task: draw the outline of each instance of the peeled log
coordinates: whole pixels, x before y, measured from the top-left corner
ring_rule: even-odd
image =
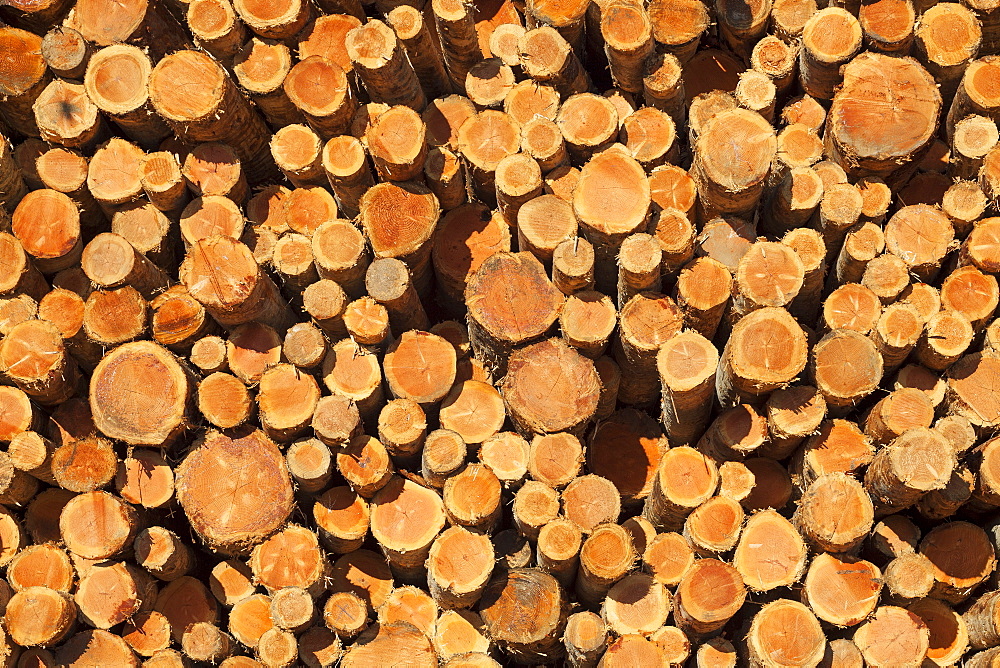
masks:
[[[293,491],[285,460],[276,446],[259,431],[236,433],[229,436],[210,430],[176,470],[177,497],[193,528],[212,549],[227,554],[243,554],[281,527],[293,510]]]

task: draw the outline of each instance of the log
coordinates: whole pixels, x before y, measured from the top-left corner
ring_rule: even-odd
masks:
[[[32,107],[37,99],[53,78],[43,59],[43,39],[36,34],[14,27],[5,26],[0,34],[6,52],[11,53],[11,60],[2,77],[0,87],[5,99],[3,116],[14,130],[29,137],[39,137],[39,130]]]
[[[80,211],[81,225],[86,228],[93,228],[103,225],[104,217],[86,184],[90,164],[86,158],[68,149],[62,148],[53,148],[40,155],[35,161],[35,169],[44,187],[61,192],[69,196],[77,205]],[[13,211],[15,206],[26,193],[20,173],[14,172],[18,179],[0,188],[9,202],[8,207]],[[0,163],[5,158],[0,157]]]
[[[802,603],[786,600],[779,600],[770,603],[761,608],[753,618],[746,640],[750,660],[753,665],[772,666],[788,663],[803,665],[813,665],[819,663],[826,649],[827,641],[816,616]]]
[[[366,628],[368,624],[367,616],[368,612],[366,603],[355,592],[334,592],[327,600],[324,606],[322,615],[324,624],[340,638],[346,640],[353,638]],[[274,605],[272,597],[272,610]]]
[[[293,0],[275,6],[260,4],[246,0],[235,0],[234,7],[242,20],[253,32],[262,37],[278,40],[287,40],[299,33],[309,20],[312,14],[311,6],[307,3]]]
[[[711,212],[705,219],[722,212],[742,216],[755,207],[762,195],[765,181],[776,150],[776,140],[768,122],[755,112],[739,109],[719,113],[710,119],[698,134],[695,162],[692,169],[698,188],[700,201],[706,212]]]
[[[39,320],[28,320],[13,327],[0,344],[0,370],[30,398],[42,405],[60,404],[75,393],[79,374],[78,366],[67,353],[59,330],[51,323]]]
[[[718,362],[718,352],[704,336],[692,331],[678,332],[662,345],[657,355],[657,366],[662,385],[662,421],[668,438],[673,446],[693,442],[704,428],[708,421],[711,405],[711,398],[715,390],[715,378]]]
[[[239,18],[230,0],[196,0],[187,3],[186,22],[197,45],[206,50],[218,60],[232,67],[234,58],[247,39],[245,23]]]
[[[780,586],[788,586],[798,581],[805,571],[807,550],[805,543],[793,524],[773,510],[762,510],[751,516],[745,524],[733,557],[733,565],[748,588],[754,591],[769,591]]]
[[[600,27],[605,46],[605,53],[608,59],[613,83],[624,91],[637,93],[642,91],[643,66],[646,59],[652,52],[654,47],[652,23],[647,13],[638,7],[624,3],[611,3],[601,11]]]
[[[181,173],[179,160],[172,154],[166,151],[156,151],[145,155],[140,161],[140,183],[150,202],[153,206],[161,211],[170,213],[179,212],[186,204],[188,200],[186,185]]]
[[[41,45],[41,56],[53,74],[65,79],[78,80],[83,78],[89,59],[92,54],[93,49],[78,31],[66,24],[53,27],[45,33]],[[50,3],[50,7],[57,7],[62,3]],[[50,26],[52,22],[48,22],[44,29]]]
[[[788,44],[775,35],[766,35],[757,42],[750,55],[750,64],[754,70],[764,75],[771,81],[775,88],[775,94],[777,98],[784,98],[795,81],[799,48],[792,44]],[[776,27],[779,16],[774,12],[775,7],[772,5],[771,17]]]
[[[692,511],[714,495],[719,480],[717,467],[709,458],[690,447],[680,446],[669,450],[662,456],[650,494],[645,503],[643,514],[658,529],[679,530],[683,524],[684,518]]]
[[[40,586],[27,588],[14,594],[8,603],[4,615],[4,622],[11,639],[20,645],[28,647],[35,646],[47,647],[59,644],[71,632],[77,610],[72,600],[67,593]]]
[[[868,494],[859,482],[844,474],[835,473],[818,477],[804,491],[795,514],[793,521],[806,540],[820,549],[836,553],[849,552],[863,541],[871,529],[874,519],[874,508]]]
[[[153,611],[140,611],[123,625],[121,637],[136,654],[145,657],[153,657],[168,649],[171,642],[171,631],[167,619],[160,613]]]
[[[568,661],[576,667],[596,666],[599,659],[605,652],[608,642],[608,635],[605,623],[597,614],[587,611],[581,611],[570,615],[567,619],[563,640]]]
[[[682,64],[686,64],[692,57],[700,42],[702,36],[709,27],[709,10],[704,4],[683,0],[663,0],[651,3],[647,9],[654,39],[659,46],[677,57]]]
[[[226,196],[236,204],[241,206],[247,198],[247,182],[239,156],[233,148],[226,144],[215,142],[208,142],[197,145],[183,160],[182,173],[194,195],[199,196]]]
[[[434,43],[434,38],[426,20],[416,8],[401,4],[386,15],[400,42],[428,99],[444,97],[451,89],[451,83],[446,77],[444,62]]]
[[[882,587],[882,573],[875,565],[867,561],[848,556],[839,556],[823,552],[811,562],[804,580],[803,599],[820,620],[843,627],[855,626],[869,617],[876,607]]]
[[[580,552],[580,563],[575,585],[576,594],[586,605],[596,605],[606,596],[613,585],[624,577],[631,568],[636,558],[628,533],[618,525],[611,523],[606,523],[597,527],[585,541]]]
[[[79,261],[83,246],[81,236],[80,219],[76,204],[66,195],[55,190],[43,189],[28,193],[15,209],[11,217],[10,230],[39,271],[49,274],[58,272],[75,264]],[[29,269],[23,269],[21,274],[30,273]],[[20,264],[16,258],[11,262]]]
[[[479,460],[494,473],[505,489],[517,488],[527,475],[527,464],[529,453],[529,444],[520,436],[513,432],[501,432],[483,441],[479,451]]]
[[[255,184],[276,172],[268,147],[269,133],[261,118],[239,91],[223,69],[206,54],[186,50],[173,53],[157,63],[149,79],[150,97],[156,111],[179,136],[190,142],[217,141],[230,145],[238,154],[242,163],[247,165],[247,180]],[[206,93],[195,98],[178,96],[179,89],[193,85]]]
[[[177,497],[192,525],[202,538],[215,549],[225,554],[244,553],[282,525],[292,510],[292,489],[284,459],[274,445],[260,432],[245,431],[234,434],[235,438],[216,432],[207,433],[176,470]],[[237,469],[238,476],[205,476],[204,471]],[[219,484],[245,492],[227,497],[218,497]]]
[[[475,530],[488,531],[493,528],[500,516],[501,510],[501,485],[499,479],[485,466],[478,464],[470,464],[462,470],[449,477],[443,484],[443,495],[446,513],[451,524],[468,527]]]
[[[942,436],[927,428],[916,428],[906,432],[876,454],[865,476],[865,486],[877,504],[876,511],[880,516],[914,505],[924,493],[935,489],[941,489],[946,485],[954,465],[954,456],[947,442]]]
[[[715,556],[729,551],[736,545],[744,518],[744,511],[738,502],[723,496],[715,496],[703,503],[686,518],[683,531],[697,552],[702,555]]]
[[[398,476],[393,476],[383,488],[373,496],[371,511],[371,532],[384,551],[389,562],[398,576],[412,579],[420,576],[424,571],[424,564],[434,539],[444,526],[445,518],[443,503],[436,493]]]
[[[302,112],[292,103],[282,85],[292,66],[291,54],[288,47],[282,43],[253,37],[244,44],[234,58],[233,72],[242,88],[246,91],[268,121],[276,126],[305,122]]]
[[[153,66],[150,58],[137,47],[123,44],[106,47],[94,53],[87,66],[84,84],[87,95],[96,107],[107,115],[128,138],[148,149],[155,148],[171,132],[165,123],[152,109],[147,82]]]
[[[741,607],[746,597],[746,591],[739,573],[731,566],[715,559],[707,558],[697,561],[686,573],[677,588],[674,598],[674,617],[676,625],[690,635],[700,636],[721,628]]]
[[[513,70],[498,58],[487,58],[476,63],[471,67],[466,75],[464,86],[465,93],[478,109],[483,109],[491,107],[499,107],[515,83],[515,76]]]
[[[887,660],[901,666],[919,666],[929,647],[929,632],[927,627],[917,615],[902,608],[891,606],[880,606],[869,621],[862,624],[854,634],[854,641],[860,650],[866,662],[876,664]]]
[[[891,186],[900,175],[929,144],[934,125],[930,120],[940,108],[940,96],[929,74],[912,59],[897,59],[881,54],[868,54],[853,61],[845,67],[843,76],[844,84],[834,98],[827,121],[829,130],[824,136],[828,154],[853,175],[872,175],[882,177]],[[921,119],[915,126],[906,121],[907,139],[869,142],[854,126],[859,114],[864,115],[881,104],[885,95],[901,86],[913,86],[912,93],[906,96],[903,108],[916,119]],[[885,123],[883,137],[901,138],[894,128],[901,115],[895,114]],[[871,76],[878,76],[882,82],[877,90],[864,86]]]
[[[932,6],[921,14],[914,29],[915,47],[921,61],[932,75],[942,86],[942,99],[952,98],[960,84],[964,71],[975,58],[981,46],[983,31],[974,11],[975,6],[957,5],[953,7],[949,5],[942,7]],[[949,39],[943,39],[937,31],[944,25],[954,26],[954,32]]]
[[[732,405],[741,397],[752,398],[766,393],[790,381],[805,368],[805,334],[784,309],[772,307],[766,307],[754,311],[741,319],[735,326],[722,354],[716,381],[717,396],[723,405]],[[752,359],[745,358],[744,347],[751,341],[757,342],[766,337],[767,345],[756,350]],[[763,332],[779,332],[775,338]],[[780,360],[784,363],[779,367],[774,360]],[[784,349],[779,351],[778,339]]]

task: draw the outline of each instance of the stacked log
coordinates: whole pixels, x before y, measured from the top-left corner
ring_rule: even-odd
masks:
[[[852,666],[999,665],[1000,597],[996,572],[1000,514],[1000,147],[1000,9],[986,0],[957,3],[682,0],[531,0],[498,4],[343,0],[10,0],[0,11],[0,665],[18,666],[367,666],[402,660],[413,666]]]

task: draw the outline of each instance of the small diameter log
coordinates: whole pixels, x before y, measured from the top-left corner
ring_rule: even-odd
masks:
[[[188,194],[185,182],[181,173],[179,160],[172,154],[166,151],[158,151],[146,154],[140,161],[139,170],[141,185],[152,205],[161,211],[173,213],[181,210],[188,201]]]
[[[546,524],[539,532],[537,540],[536,553],[537,564],[539,569],[556,577],[564,588],[570,588],[576,576],[580,550],[583,540],[583,535],[579,527],[571,521],[563,519],[555,519]]]
[[[787,43],[775,35],[766,35],[754,46],[750,56],[750,62],[752,69],[766,76],[775,87],[775,93],[778,98],[783,99],[795,80],[797,72],[797,64],[799,48],[795,45]],[[772,20],[776,18],[772,6]]]
[[[311,128],[302,124],[293,124],[281,128],[271,137],[270,150],[275,162],[284,175],[298,188],[302,188],[314,185],[326,185],[326,180],[322,164],[322,140]]]
[[[439,489],[443,488],[448,479],[464,467],[467,450],[466,445],[460,436],[454,432],[443,429],[433,431],[427,435],[421,455],[421,473],[425,481],[432,487]]]
[[[291,586],[298,586],[308,591],[315,598],[327,588],[330,567],[324,552],[319,546],[316,534],[306,528],[295,525],[289,525],[255,547],[248,563],[254,576],[254,581],[262,585],[272,594],[280,589]]]
[[[646,59],[652,52],[654,46],[652,26],[649,16],[643,8],[623,3],[612,3],[601,11],[600,27],[614,85],[628,92],[637,93],[642,91],[643,66]]]
[[[876,345],[868,338],[854,331],[846,329],[838,329],[830,332],[814,347],[812,358],[812,372],[815,383],[832,411],[842,413],[855,405],[876,388],[882,376],[883,359]]]
[[[466,181],[461,162],[458,156],[450,150],[444,147],[434,147],[429,152],[424,165],[424,175],[425,181],[438,198],[442,209],[450,211],[464,203],[466,199],[465,185]]]
[[[253,583],[253,574],[245,563],[236,559],[230,559],[217,563],[211,570],[208,577],[208,585],[216,599],[223,605],[230,608],[241,601],[251,598],[256,588]],[[243,638],[238,638],[242,642]]]
[[[917,553],[911,553],[895,558],[885,566],[883,578],[890,600],[904,602],[922,599],[928,596],[934,584],[933,564],[924,556]]]
[[[432,595],[443,609],[469,608],[478,601],[492,572],[494,557],[493,548],[488,536],[459,527],[451,527],[438,536],[431,547],[427,563],[429,588]]]
[[[262,272],[247,246],[231,238],[215,236],[196,241],[192,246],[180,270],[180,278],[193,296],[223,325],[230,327],[254,320],[267,324],[282,332],[291,324],[291,314],[288,306],[281,298],[273,282]]]
[[[801,536],[793,524],[773,510],[763,510],[751,516],[745,525],[733,557],[733,564],[747,586],[754,591],[769,591],[777,587],[788,586],[798,581],[804,572],[807,559],[807,548]]]
[[[365,247],[363,234],[353,225],[345,220],[327,221],[314,231],[312,237],[312,252],[317,272],[321,278],[336,281],[350,297],[357,298],[364,293],[364,279],[369,259],[368,253]]]
[[[498,478],[485,466],[478,464],[470,464],[461,471],[450,477],[444,483],[443,495],[446,513],[450,523],[468,527],[475,530],[488,531],[493,528],[500,516],[501,508],[501,486]]]
[[[536,160],[527,154],[522,153],[508,156],[497,164],[495,174],[495,184],[498,207],[503,218],[511,227],[517,227],[519,210],[526,203],[542,195],[542,173]]]
[[[972,114],[957,122],[951,141],[951,151],[948,168],[949,175],[955,178],[968,179],[974,181],[978,180],[986,157],[1000,140],[995,122],[988,117]]]
[[[302,113],[313,130],[325,140],[347,132],[357,104],[348,82],[346,73],[339,65],[320,56],[311,56],[294,66],[288,73],[282,85],[287,97]]]
[[[90,98],[82,84],[76,84],[57,79],[48,84],[34,102],[33,109],[39,133],[46,141],[68,147],[86,150],[90,150],[107,134],[106,121],[98,108]]]
[[[678,150],[676,125],[673,119],[665,112],[649,107],[645,107],[620,120],[621,129],[620,140],[632,155],[647,169],[655,168],[674,158]],[[656,196],[653,196],[654,201],[658,201]],[[655,189],[651,182],[651,189]]]
[[[132,616],[122,627],[121,636],[133,651],[143,657],[163,657],[165,651],[169,652],[169,647],[171,643],[171,631],[168,620],[160,613],[153,611],[140,611]]]
[[[83,321],[83,329],[88,339],[108,349],[120,344],[139,338],[146,330],[148,319],[148,305],[139,292],[129,286],[115,290],[94,292],[88,297],[85,307]]]
[[[176,470],[176,486],[178,499],[193,527],[206,542],[224,553],[243,553],[284,523],[292,509],[292,488],[284,458],[275,446],[260,431],[235,433],[236,438],[209,431]],[[242,492],[217,496],[223,487]],[[237,475],[226,473],[216,474],[236,469]]]
[[[879,54],[869,53],[854,60],[844,68],[844,82],[834,99],[829,115],[824,140],[830,157],[853,175],[870,175],[882,177],[891,186],[929,143],[936,124],[929,119],[936,116],[940,106],[940,95],[932,78],[916,61]],[[911,91],[901,102],[900,113],[885,118],[883,141],[868,141],[862,124],[857,126],[858,119],[881,104],[885,90],[899,90],[900,86],[912,86]],[[874,71],[886,82],[877,94],[865,85]],[[921,120],[915,125],[908,120],[897,128],[897,123],[902,116],[911,114]],[[895,132],[903,126],[907,128],[905,138]]]
[[[511,222],[512,227],[516,227],[519,250],[531,252],[543,264],[553,266],[553,279],[567,275],[556,270],[564,264],[571,263],[581,243],[576,236],[578,224],[570,204],[555,195],[546,194],[535,197],[521,206],[516,213],[516,220]],[[570,240],[572,248],[566,248],[573,253],[566,263],[560,262],[558,268],[554,260],[555,251],[560,245]],[[589,247],[589,242],[583,241],[583,244]],[[557,284],[561,291],[565,291]]]
[[[686,519],[683,532],[692,544],[697,553],[709,556],[718,555],[729,551],[737,544],[742,523],[745,518],[743,508],[734,500],[720,495],[708,500],[693,511]]]
[[[582,291],[569,296],[564,305],[559,320],[563,340],[582,354],[593,359],[600,357],[605,351],[610,338],[617,324],[617,312],[610,298],[595,291]]]
[[[662,385],[662,420],[666,434],[672,445],[682,445],[694,442],[707,424],[711,409],[712,397],[715,392],[715,379],[719,356],[717,349],[703,336],[692,330],[678,333],[663,343],[657,355],[657,367]]]
[[[901,666],[919,666],[923,660],[929,647],[929,631],[926,625],[917,615],[902,608],[893,606],[879,606],[871,618],[860,626],[854,635],[854,642],[860,650],[866,662],[870,665],[876,665],[887,662]]]
[[[41,300],[43,296],[49,292],[49,286],[18,238],[8,232],[0,232],[0,277],[0,293],[6,296],[27,295],[35,299]]]
[[[51,466],[52,456],[56,449],[56,445],[35,431],[24,430],[13,434],[9,439],[7,453],[13,467],[42,481],[52,484],[56,481],[52,474]],[[0,404],[6,409],[10,408],[12,415],[10,420],[4,415],[8,430],[11,427],[18,429],[18,421],[22,416],[18,414],[18,407],[14,400],[7,402],[5,397],[0,397]],[[13,397],[17,388],[5,388],[14,391],[6,393]],[[31,427],[30,423],[26,424],[22,422],[23,427]],[[30,418],[30,411],[26,416]]]
[[[479,110],[492,107],[499,107],[515,83],[515,76],[513,70],[498,58],[489,58],[480,61],[472,66],[466,76],[464,87],[467,95]]]
[[[310,425],[320,394],[319,388],[314,378],[310,375],[302,373],[291,364],[279,364],[265,370],[260,378],[257,399],[261,424],[265,434],[276,442],[285,443],[295,439]]]
[[[659,534],[649,543],[642,557],[645,569],[652,575],[657,582],[667,586],[677,586],[687,571],[695,562],[694,549],[689,540],[678,533],[668,532]]]
[[[387,20],[395,32],[428,99],[444,97],[451,89],[451,84],[446,75],[442,57],[435,44],[432,32],[419,10],[408,5],[400,5],[387,14]]]
[[[700,201],[706,212],[743,214],[753,209],[762,195],[765,181],[776,151],[776,140],[768,123],[758,114],[744,109],[735,109],[713,116],[698,135],[693,175],[698,186]],[[737,153],[735,146],[741,147]]]
[[[128,138],[148,149],[153,149],[171,133],[163,119],[154,112],[150,100],[147,82],[153,66],[149,56],[136,46],[121,44],[102,48],[91,57],[84,79],[84,85],[88,96],[98,108],[109,116]]]
[[[328,349],[328,343],[321,329],[310,322],[294,324],[286,334],[282,347],[288,361],[301,369],[313,369],[321,363]]]
[[[599,525],[585,540],[580,552],[580,562],[575,587],[576,595],[587,605],[595,606],[606,596],[614,583],[623,578],[632,567],[636,558],[635,552],[628,534],[622,527],[612,523]]]
[[[555,286],[566,295],[570,295],[580,291],[592,290],[594,286],[594,271],[595,253],[592,245],[584,239],[577,237],[572,239],[566,239],[554,247],[552,258],[552,279]]]
[[[818,429],[827,412],[827,406],[824,396],[815,386],[799,385],[773,392],[766,403],[766,413],[770,442],[763,446],[761,453],[774,459],[781,460],[789,456],[802,441]]]
[[[824,187],[821,179],[816,170],[809,167],[797,167],[788,171],[772,194],[767,206],[770,220],[764,219],[765,229],[770,228],[777,235],[803,225],[813,216],[824,195]]]
[[[328,446],[318,439],[314,438],[305,438],[297,441],[290,446],[286,454],[286,460],[291,476],[301,490],[307,493],[318,493],[327,487],[333,470],[333,460]]]
[[[874,509],[867,493],[859,482],[845,474],[829,474],[818,478],[805,489],[793,521],[807,541],[821,549],[831,552],[849,552],[865,538],[870,530],[874,519]]]
[[[965,521],[955,521],[937,525],[925,535],[920,544],[919,552],[930,560],[933,566],[934,584],[931,596],[956,604],[963,602],[995,569],[996,563],[987,534],[978,526]]]
[[[252,594],[238,601],[233,605],[229,615],[228,631],[234,638],[247,647],[255,647],[263,633],[274,626],[269,614],[270,600],[268,596],[261,594]],[[252,577],[247,567],[247,578]]]
[[[12,641],[26,647],[36,646],[47,647],[60,643],[72,630],[77,612],[77,608],[68,594],[45,587],[30,587],[16,593],[7,604],[4,616],[5,626]]]
[[[618,247],[625,237],[642,229],[647,217],[650,199],[649,185],[640,165],[632,158],[620,152],[608,150],[588,162],[581,173],[580,181],[574,193],[573,204],[575,213],[581,224],[583,235],[595,246],[595,260],[598,285],[610,290],[617,275],[614,259]],[[621,199],[608,197],[601,189],[609,180],[622,184]]]
[[[52,474],[59,486],[70,491],[79,492],[87,492],[102,488],[111,482],[119,465],[119,461],[110,442],[100,438],[89,438],[60,446],[53,452],[51,466]]]
[[[371,507],[371,532],[385,552],[390,564],[399,577],[411,579],[420,577],[425,571],[424,563],[429,553],[433,540],[445,525],[445,515],[442,501],[435,491],[420,486],[399,476],[393,476],[385,486],[374,495]]]
[[[677,126],[682,126],[688,114],[685,103],[686,97],[681,62],[674,56],[668,53],[654,53],[645,63],[643,83],[643,95],[649,105],[670,115]],[[734,100],[732,106],[736,106]]]
[[[351,639],[358,635],[368,624],[367,616],[368,612],[366,602],[353,592],[344,591],[332,593],[323,608],[323,621],[327,627],[343,640]],[[272,611],[275,605],[272,597]]]
[[[147,299],[152,299],[154,294],[168,287],[170,280],[166,274],[139,252],[122,236],[111,233],[102,233],[90,241],[83,250],[81,265],[88,278],[96,285],[103,288],[115,288],[125,285],[133,287]]]
[[[615,521],[621,513],[621,498],[614,484],[607,479],[597,475],[591,474],[573,480],[562,493],[563,514],[579,526],[585,533],[589,533],[602,524]]]
[[[210,53],[218,60],[228,66],[232,66],[233,59],[247,40],[245,25],[239,17],[229,0],[194,0],[187,4],[186,21],[196,44]]]
[[[700,559],[687,572],[678,586],[674,599],[674,613],[675,623],[688,634],[698,636],[709,633],[722,627],[742,606],[746,596],[746,591],[739,572],[731,566],[715,559]]]
[[[347,53],[373,101],[394,105],[405,105],[418,112],[426,106],[426,99],[414,69],[391,27],[378,20],[372,20],[367,23],[348,32],[344,39]]]
[[[753,618],[746,640],[747,647],[752,665],[775,666],[790,663],[794,665],[818,665],[826,649],[827,641],[819,621],[810,609],[801,603],[789,600],[777,600],[762,607]],[[781,657],[778,661],[773,657]]]
[[[82,225],[89,229],[104,226],[104,216],[86,185],[89,168],[88,159],[66,148],[53,148],[40,155],[35,161],[35,167],[44,187],[67,194],[78,205]],[[13,211],[15,206],[26,193],[22,186],[17,185],[24,182],[15,170],[18,180],[0,188],[0,196],[7,201],[9,210]],[[6,148],[0,148],[0,166],[8,156],[4,155]]]
[[[406,264],[395,258],[382,258],[370,263],[366,273],[365,284],[368,294],[386,308],[389,314],[390,324],[395,331],[402,332],[409,330],[426,330],[429,325],[426,313],[416,293]]]
[[[41,54],[46,64],[53,73],[64,79],[79,80],[83,78],[87,65],[94,49],[76,29],[64,24],[53,27],[46,32],[41,43]],[[46,21],[44,30],[52,26],[52,21]],[[56,7],[61,3],[51,3],[49,7]]]
[[[479,460],[497,476],[504,488],[509,489],[519,486],[527,474],[527,465],[529,454],[529,445],[522,437],[513,432],[501,432],[484,441],[479,450]]]
[[[443,338],[430,333],[413,330],[402,333],[401,337],[393,342],[383,361],[383,370],[390,390],[396,398],[411,399],[421,404],[432,405],[441,400],[448,392],[454,381],[456,364],[456,355],[454,347]],[[426,372],[420,375],[408,373],[410,369],[422,368]]]
[[[739,397],[754,398],[791,381],[805,368],[806,344],[804,332],[783,308],[766,307],[757,310],[742,318],[736,325],[722,355],[716,380],[716,391],[720,401],[725,406],[733,405]],[[753,350],[745,348],[752,341]],[[762,338],[767,342],[760,348]]]
[[[227,197],[240,207],[247,198],[247,182],[239,157],[233,148],[225,144],[214,142],[198,144],[184,159],[182,173],[192,191],[196,196],[220,196]]]
[[[382,350],[390,339],[389,317],[386,308],[369,297],[364,297],[347,305],[343,312],[343,325],[346,329],[349,338],[357,345],[364,345]]]
[[[908,606],[908,610],[918,615],[927,626],[930,633],[930,638],[927,658],[939,665],[945,665],[958,659],[969,649],[969,638],[965,620],[947,604],[935,599],[924,599]]]
[[[900,436],[909,429],[930,427],[934,417],[934,408],[931,401],[924,392],[914,388],[903,388],[893,392],[878,402],[867,416],[864,426],[865,432],[877,445],[884,445]]]
[[[95,491],[76,495],[63,507],[58,519],[59,533],[68,548],[72,553],[84,558],[96,560],[106,559],[119,553],[130,544],[138,528],[136,511],[119,498],[105,492]],[[97,523],[98,516],[105,520]]]
[[[572,614],[568,617],[563,637],[567,658],[571,665],[581,667],[596,666],[600,658],[604,655],[609,640],[606,625],[603,619],[592,611],[582,611]]]
[[[289,48],[282,43],[254,37],[246,42],[234,58],[233,72],[242,88],[247,91],[266,119],[275,127],[304,122],[304,118],[301,111],[290,100],[282,84],[293,64]]]
[[[709,10],[705,5],[689,0],[660,0],[650,3],[647,9],[654,37],[659,47],[676,56],[685,65],[694,55],[703,34],[709,27]]]
[[[680,446],[666,451],[660,461],[650,494],[645,503],[643,514],[655,527],[669,531],[679,530],[688,514],[715,494],[719,481],[718,469],[713,461],[693,448],[685,446]]]
[[[128,502],[148,508],[157,508],[164,507],[174,499],[174,476],[172,470],[162,454],[152,449],[133,449],[131,453],[123,460],[115,477],[115,486],[121,496]]]
[[[899,367],[916,345],[923,330],[923,323],[915,307],[905,302],[897,302],[886,307],[872,332],[872,337],[883,359],[883,364],[886,371],[891,371]]]
[[[862,46],[863,31],[860,22],[846,10],[839,7],[830,7],[813,14],[804,25],[802,34],[803,44],[799,59],[800,80],[805,92],[816,99],[829,100],[833,98],[834,88],[841,82],[840,67],[854,57]]]
[[[478,380],[469,380],[455,384],[441,403],[440,414],[441,427],[458,433],[468,445],[474,445],[482,443],[500,431],[506,418],[502,397],[492,385]]]
[[[479,46],[474,13],[471,8],[453,0],[435,0],[431,9],[435,22],[445,66],[452,87],[457,92],[464,92],[467,73],[483,56]]]
[[[377,611],[378,623],[383,624],[389,624],[399,621],[408,621],[426,634],[433,635],[435,624],[439,615],[439,610],[437,604],[429,594],[415,586],[395,587]]]
[[[804,580],[803,599],[820,620],[842,627],[854,626],[862,622],[875,610],[882,587],[882,572],[872,563],[849,556],[821,553],[812,560]]]
[[[356,492],[367,499],[371,497],[388,482],[393,471],[393,466],[386,449],[377,439],[362,434],[345,446],[341,447],[336,454],[336,466],[339,473]]]
[[[560,94],[556,89],[533,80],[526,80],[515,85],[508,94],[504,102],[504,111],[513,118],[522,127],[535,117],[540,117],[554,122],[557,116],[560,104]],[[451,96],[459,100],[465,99],[458,96]]]
[[[535,115],[521,125],[521,150],[536,160],[542,172],[547,173],[564,164],[569,160],[563,136],[557,124],[553,121],[540,115]]]
[[[313,13],[311,4],[300,0],[289,0],[276,4],[258,3],[251,0],[235,0],[234,7],[242,20],[253,32],[262,37],[277,40],[291,40],[307,24]]]
[[[61,334],[55,325],[43,320],[28,320],[13,327],[0,344],[0,371],[32,399],[42,405],[60,404],[75,393],[80,374],[76,363],[67,353]]]
[[[338,555],[352,552],[360,547],[368,532],[370,520],[369,504],[348,486],[332,487],[318,497],[313,508],[313,512],[321,542],[329,549]]]
[[[427,421],[425,413],[419,404],[411,399],[395,399],[387,403],[380,412],[378,420],[378,432],[379,438],[393,457],[409,457],[417,454],[423,446],[427,430]]]
[[[156,110],[180,136],[190,142],[216,141],[228,144],[236,150],[243,165],[247,166],[247,180],[255,184],[276,171],[268,149],[269,133],[262,119],[239,92],[222,67],[205,54],[193,51],[179,51],[158,62],[149,79],[150,96]],[[195,98],[178,96],[179,91],[190,84],[205,92]]]
[[[553,86],[564,98],[587,90],[590,86],[589,76],[566,39],[550,26],[543,25],[526,32],[518,41],[518,48],[520,55],[522,69],[535,81]]]
[[[976,57],[982,42],[982,27],[971,7],[955,3],[955,7],[949,4],[942,7],[932,6],[921,14],[914,29],[916,51],[922,63],[942,87],[942,99],[953,99],[962,80],[962,76],[968,66]],[[952,29],[946,39],[941,32],[945,25]]]
[[[906,432],[886,447],[878,451],[865,476],[865,485],[877,506],[877,514],[884,515],[911,506],[926,492],[944,487],[947,483],[954,465],[954,453],[943,436],[927,428],[916,428]]]
[[[623,307],[632,297],[640,292],[659,292],[661,287],[661,262],[663,253],[657,238],[644,233],[637,233],[629,236],[622,241],[618,254],[618,304]]]

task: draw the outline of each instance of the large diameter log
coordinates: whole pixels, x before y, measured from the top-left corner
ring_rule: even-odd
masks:
[[[211,548],[224,554],[239,554],[247,552],[281,527],[293,509],[293,491],[285,460],[276,446],[259,431],[244,430],[230,435],[210,431],[202,438],[177,469],[176,476],[177,497],[192,527]]]
[[[446,519],[443,502],[436,492],[399,476],[393,476],[383,488],[376,493],[372,500],[371,511],[371,530],[397,575],[407,579],[418,579],[425,571],[425,563],[435,537],[444,528]]]
[[[486,259],[469,279],[465,291],[465,301],[469,310],[469,329],[470,341],[477,357],[496,375],[502,375],[514,348],[541,338],[551,328],[558,316],[564,297],[549,281],[540,262],[528,253],[513,253],[499,252]],[[526,303],[526,297],[530,298],[530,303]]]
[[[525,434],[536,433],[540,434],[564,431],[581,434],[593,417],[597,407],[601,384],[593,362],[570,348],[559,339],[550,339],[517,351],[511,356],[502,390],[509,414],[517,428]]]
[[[565,625],[568,609],[568,603],[556,579],[552,576],[535,569],[513,569],[500,574],[491,580],[483,594],[479,608],[489,636],[509,654],[519,661],[531,663],[543,663],[562,653],[561,635]]]
[[[843,68],[844,83],[833,99],[824,136],[830,156],[853,176],[873,175],[882,177],[891,185],[905,174],[931,142],[941,105],[941,96],[933,79],[921,65],[911,58],[896,58],[881,54],[867,53],[856,58]],[[890,111],[885,113],[888,102]]]
[[[94,370],[90,386],[90,401],[95,423],[104,434],[134,444],[164,445],[176,438],[188,425],[192,387],[187,373],[174,356],[155,343],[140,341],[122,345],[104,357]]]
[[[775,307],[766,307],[754,311],[741,319],[735,326],[722,354],[716,379],[716,393],[724,407],[734,405],[738,399],[753,399],[789,383],[805,368],[808,348],[805,333],[795,320],[783,309]]]
[[[188,49],[170,54],[157,64],[149,78],[149,94],[155,109],[179,136],[189,142],[217,141],[228,144],[236,150],[243,164],[247,166],[247,176],[252,183],[257,183],[277,172],[269,150],[270,133],[263,120],[237,88],[224,69],[207,54]]]

